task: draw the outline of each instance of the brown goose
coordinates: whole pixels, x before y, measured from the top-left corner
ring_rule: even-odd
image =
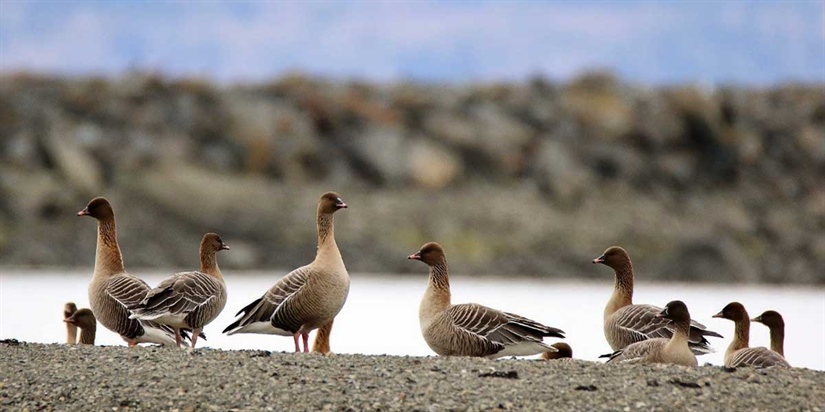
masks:
[[[63,316],[64,322],[66,326],[67,332],[67,336],[66,343],[69,345],[73,345],[77,343],[77,335],[78,327],[73,323],[64,321],[77,311],[77,305],[73,302],[67,302],[64,306]]]
[[[347,299],[350,283],[349,277],[334,237],[333,215],[337,211],[348,206],[337,193],[329,192],[321,196],[318,203],[317,218],[318,246],[315,259],[308,265],[295,269],[282,278],[262,296],[241,309],[236,315],[241,317],[222,331],[229,335],[240,333],[274,334],[293,337],[296,352],[300,352],[299,337],[303,340],[303,351],[308,352],[308,333],[331,321],[339,313]]]
[[[82,344],[94,345],[96,332],[96,319],[91,309],[83,308],[76,311],[63,321],[68,325],[72,325],[81,330],[80,339],[79,343]]]
[[[663,310],[659,307],[645,304],[633,304],[632,300],[634,283],[634,276],[632,264],[628,254],[622,247],[614,246],[607,249],[603,254],[592,261],[595,264],[600,263],[614,269],[614,291],[604,310],[604,332],[606,340],[614,351],[621,349],[633,343],[653,338],[664,338],[669,339],[673,334],[673,327],[668,320],[655,316]],[[691,319],[691,324],[689,336],[689,345],[694,354],[701,355],[713,352],[708,341],[703,337],[707,336],[722,337],[717,332],[706,330],[705,326]]]
[[[606,362],[610,363],[656,363],[675,364],[687,366],[699,366],[696,358],[689,345],[689,337],[691,322],[689,311],[683,301],[670,301],[655,318],[667,320],[672,324],[673,333],[670,338],[652,338],[634,343],[614,352]]]
[[[139,305],[129,308],[132,312],[131,319],[147,320],[170,326],[174,329],[176,341],[179,347],[181,340],[180,329],[192,329],[191,347],[194,349],[199,334],[203,328],[217,317],[223,309],[227,300],[226,286],[220,269],[217,263],[217,251],[230,249],[222,240],[220,236],[214,233],[206,233],[202,239],[199,250],[201,265],[200,271],[180,272],[164,280],[148,292]]]
[[[153,322],[130,319],[130,311],[126,308],[139,304],[150,288],[144,281],[126,272],[117,239],[115,216],[111,204],[104,198],[98,197],[91,200],[87,206],[76,215],[81,216],[90,216],[98,220],[98,231],[94,272],[89,288],[89,299],[92,310],[104,327],[118,334],[131,346],[141,343],[156,343],[166,345],[175,344],[174,333],[171,328]]]
[[[473,303],[453,305],[451,299],[447,261],[442,247],[438,243],[431,242],[422,246],[420,250],[407,258],[425,262],[429,267],[429,276],[428,285],[419,308],[420,327],[425,341],[434,352],[442,356],[470,356],[496,358],[506,356],[529,356],[549,351],[554,352],[558,350],[542,342],[544,337],[555,337],[564,338],[563,331],[547,326],[526,318]]]
[[[558,342],[550,345],[557,350],[554,352],[550,352],[550,351],[542,353],[541,358],[545,360],[558,360],[573,359],[573,354],[572,349],[567,343],[563,342]]]
[[[327,354],[331,352],[330,343],[330,337],[332,328],[334,321],[334,319],[323,325],[317,330],[311,351],[323,354]]]
[[[771,350],[778,353],[784,357],[784,332],[785,326],[783,318],[777,311],[769,310],[750,320],[753,322],[758,322],[768,326],[770,333],[770,340]]]
[[[747,311],[741,303],[737,302],[731,302],[723,308],[724,309],[712,317],[717,318],[721,318],[732,320],[735,326],[735,334],[731,343],[725,353],[724,361],[726,367],[767,367],[771,366],[790,367],[790,366],[783,356],[778,353],[763,347],[749,348],[749,338],[750,320]]]

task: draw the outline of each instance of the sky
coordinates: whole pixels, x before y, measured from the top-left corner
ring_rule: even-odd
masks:
[[[771,85],[790,81],[825,82],[825,1],[716,0],[712,1],[480,1],[269,1],[30,1],[0,0],[0,72],[32,71],[57,75],[115,75],[134,70],[158,72],[173,77],[196,76],[227,83],[264,81],[288,73],[301,72],[334,78],[386,81],[412,80],[442,82],[515,81],[537,76],[565,81],[589,70],[609,70],[630,81],[653,84],[686,83]]]

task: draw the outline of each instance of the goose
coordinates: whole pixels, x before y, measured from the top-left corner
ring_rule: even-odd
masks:
[[[557,342],[551,345],[557,350],[554,352],[549,351],[542,353],[541,358],[545,360],[565,360],[572,359],[573,355],[572,349],[567,343],[563,342]]]
[[[293,337],[296,352],[300,352],[299,337],[303,342],[303,352],[308,352],[308,334],[313,330],[331,321],[339,313],[346,301],[350,286],[350,280],[334,236],[334,212],[349,207],[336,192],[327,192],[320,197],[316,212],[318,243],[315,259],[308,265],[295,269],[282,278],[262,296],[244,307],[235,315],[240,317],[225,328],[223,332],[229,335],[240,333],[272,334]]]
[[[784,358],[784,333],[785,325],[782,316],[777,311],[769,310],[750,320],[753,322],[758,322],[763,324],[769,328],[770,334],[770,340],[771,350],[783,356]]]
[[[223,309],[227,300],[227,291],[223,276],[217,262],[217,252],[230,249],[216,233],[208,233],[203,236],[199,249],[201,266],[199,271],[192,271],[177,273],[159,283],[156,287],[148,291],[144,299],[136,306],[130,308],[132,312],[131,319],[147,320],[170,326],[174,329],[176,342],[179,348],[181,342],[180,329],[192,329],[191,349],[195,348],[198,336],[203,328],[217,317]]]
[[[68,322],[64,322],[66,326],[67,332],[66,344],[73,345],[77,343],[77,335],[78,327],[74,323]],[[68,302],[64,304],[63,317],[64,321],[77,311],[77,305],[73,302]]]
[[[653,338],[670,338],[673,334],[673,327],[669,320],[655,316],[661,312],[662,308],[653,305],[643,304],[633,304],[632,299],[633,295],[634,275],[632,264],[628,254],[624,249],[618,246],[612,246],[591,262],[595,264],[604,264],[614,270],[614,290],[604,310],[603,324],[605,337],[611,348],[615,351],[623,348],[633,343]],[[689,338],[689,345],[694,354],[699,355],[714,353],[709,343],[704,336],[723,337],[719,334],[705,329],[705,326],[691,319]]]
[[[79,344],[83,344],[94,345],[96,332],[96,319],[91,309],[85,308],[77,310],[63,321],[68,325],[72,325],[81,330]]]
[[[691,325],[691,319],[687,306],[681,301],[677,300],[669,302],[656,316],[657,319],[667,320],[671,323],[673,332],[671,338],[652,338],[633,343],[612,353],[606,363],[657,363],[674,364],[688,366],[699,366],[695,355],[689,346],[689,336]]]
[[[94,269],[88,292],[91,309],[103,326],[119,335],[131,347],[141,343],[157,343],[163,345],[175,344],[174,331],[169,327],[149,321],[130,319],[129,307],[139,304],[150,289],[146,282],[126,272],[117,239],[115,216],[111,204],[104,197],[98,197],[91,200],[85,208],[76,214],[79,216],[89,216],[98,220],[98,230]]]
[[[713,317],[727,319],[733,321],[735,326],[735,332],[733,340],[725,352],[724,363],[726,367],[768,367],[772,366],[787,367],[791,367],[783,356],[778,353],[763,347],[759,347],[749,348],[749,342],[750,320],[747,312],[744,306],[738,302],[731,302]]]
[[[328,354],[331,352],[330,343],[330,337],[334,319],[323,325],[317,330],[311,351],[323,354]]]
[[[422,246],[418,251],[407,258],[421,261],[429,266],[429,276],[428,285],[419,308],[419,318],[422,335],[428,346],[439,356],[469,356],[495,358],[506,356],[529,356],[549,351],[556,353],[557,349],[542,342],[544,337],[552,337],[565,338],[562,330],[544,325],[518,315],[501,311],[473,303],[451,305],[451,297],[447,261],[443,248],[437,243],[431,242]]]

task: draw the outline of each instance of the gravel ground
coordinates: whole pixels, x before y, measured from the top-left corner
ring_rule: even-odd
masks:
[[[205,349],[193,353],[154,347],[99,347],[25,343],[12,340],[0,342],[0,410],[121,411],[148,410],[208,411],[255,410],[291,411],[306,410],[354,411],[377,410],[432,411],[522,410],[537,411],[632,411],[636,410],[703,411],[822,411],[825,407],[825,372],[806,369],[728,370],[714,366],[688,368],[676,366],[608,365],[583,361],[496,360],[457,358],[297,354],[260,351],[228,351]]]

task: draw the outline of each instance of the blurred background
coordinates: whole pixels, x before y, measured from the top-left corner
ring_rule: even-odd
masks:
[[[430,239],[443,243],[456,273],[603,279],[588,261],[616,243],[629,249],[642,279],[825,284],[825,34],[822,2],[497,2],[85,2],[0,2],[0,266],[92,266],[94,223],[73,217],[93,196],[106,195],[115,205],[127,267],[178,268],[196,265],[198,241],[205,231],[218,231],[234,249],[220,258],[232,269],[292,268],[313,259],[315,242],[314,209],[318,195],[336,189],[352,207],[337,217],[338,239],[350,271],[380,273],[410,272],[406,256]]]
[[[351,208],[336,214],[336,237],[353,281],[352,292],[333,334],[333,352],[432,354],[421,340],[416,313],[426,275],[425,266],[404,259],[429,240],[444,245],[455,278],[456,302],[475,301],[521,314],[566,330],[577,355],[592,360],[609,349],[601,338],[601,312],[612,287],[610,269],[589,263],[612,244],[627,248],[636,266],[638,302],[662,305],[675,298],[685,299],[694,317],[730,338],[733,325],[709,318],[731,300],[741,300],[754,314],[773,308],[786,315],[790,364],[825,369],[825,3],[820,1],[604,2],[417,1],[413,2],[0,2],[0,16],[0,335],[41,342],[63,341],[59,314],[66,299],[84,306],[96,240],[94,221],[74,216],[94,196],[104,195],[114,204],[126,268],[153,284],[174,271],[197,268],[199,240],[206,231],[219,232],[232,249],[219,257],[231,293],[226,312],[208,329],[208,346],[291,350],[291,340],[260,336],[228,338],[219,334],[236,310],[257,297],[287,271],[311,261],[316,250],[315,206],[324,191],[337,190]],[[361,331],[364,316],[382,325],[382,336],[365,343]],[[700,361],[720,362],[728,339],[713,341],[719,353]],[[767,345],[767,329],[755,325],[753,344]],[[102,330],[100,343],[122,344],[114,334]],[[37,309],[25,317],[13,316],[22,307]]]

